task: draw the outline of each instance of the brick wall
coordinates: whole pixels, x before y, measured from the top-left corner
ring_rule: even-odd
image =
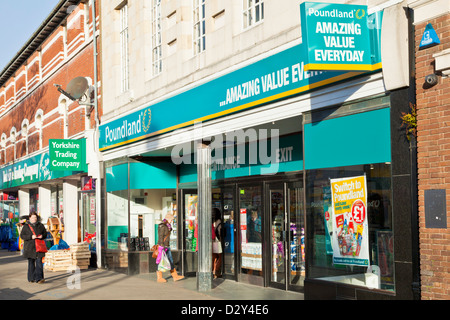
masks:
[[[450,15],[445,15],[415,26],[416,74],[417,110],[418,129],[417,133],[418,159],[419,224],[420,228],[420,238],[421,284],[422,300],[450,300],[450,216],[448,212],[450,208],[450,78],[444,78],[440,76],[438,84],[430,88],[424,86],[426,76],[435,72],[433,54],[437,53],[450,48]],[[447,217],[447,229],[434,229],[425,227],[424,191],[432,189],[446,189]],[[419,45],[427,23],[431,23],[440,38],[441,44],[430,48],[419,50]]]
[[[6,146],[0,148],[0,166],[15,160],[19,160],[26,155],[40,150],[40,140],[42,140],[42,148],[48,147],[49,139],[59,139],[64,138],[64,128],[67,123],[67,138],[81,133],[85,130],[87,121],[85,107],[66,99],[68,111],[66,121],[60,111],[61,94],[53,85],[59,84],[66,89],[68,84],[75,77],[82,76],[94,79],[93,62],[93,42],[86,43],[87,39],[83,35],[89,31],[85,27],[85,3],[80,3],[69,15],[66,29],[60,24],[40,47],[40,51],[33,52],[25,63],[16,70],[14,74],[0,89],[0,135],[6,135]],[[42,122],[42,129],[37,128],[35,120],[37,112],[43,112]],[[28,134],[21,134],[22,123],[24,119],[28,119]],[[16,130],[16,140],[11,142],[11,130],[14,126]],[[66,44],[63,34],[67,28]],[[95,123],[92,115],[91,120],[91,128]]]

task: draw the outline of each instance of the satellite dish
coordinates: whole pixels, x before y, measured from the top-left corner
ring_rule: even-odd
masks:
[[[77,100],[81,98],[85,93],[88,90],[89,86],[87,79],[84,77],[76,77],[70,81],[66,89],[66,92],[71,96]]]

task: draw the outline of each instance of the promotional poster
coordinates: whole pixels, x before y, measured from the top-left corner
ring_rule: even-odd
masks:
[[[367,197],[366,176],[353,177],[337,179],[330,179],[332,196],[332,214],[328,215],[332,222],[333,230],[331,240],[333,252],[333,264],[350,265],[369,266],[369,252],[367,206]]]

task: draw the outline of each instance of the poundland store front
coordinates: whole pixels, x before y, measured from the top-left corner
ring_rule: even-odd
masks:
[[[151,102],[128,114],[103,123],[100,129],[100,149],[103,154],[105,171],[102,237],[106,247],[102,261],[109,267],[122,270],[130,274],[154,272],[156,268],[149,249],[157,240],[156,227],[168,212],[176,215],[170,242],[177,270],[188,276],[195,276],[198,271],[198,177],[196,155],[198,142],[203,141],[211,150],[211,207],[219,209],[225,229],[221,270],[225,278],[257,285],[304,292],[307,299],[336,298],[392,298],[411,299],[412,268],[410,261],[411,235],[404,230],[411,224],[411,195],[404,187],[410,185],[406,164],[409,160],[409,146],[400,129],[399,113],[409,109],[408,90],[386,92],[379,58],[372,63],[373,71],[362,73],[339,71],[325,72],[305,71],[304,45],[295,42],[260,56],[258,61],[236,69],[232,67],[226,74],[208,82],[197,83],[194,88],[156,103]],[[379,57],[379,26],[370,29],[373,41],[372,56]],[[380,23],[382,15],[378,12],[372,21]]]

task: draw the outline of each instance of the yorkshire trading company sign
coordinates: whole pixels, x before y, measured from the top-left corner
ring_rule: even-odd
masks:
[[[335,70],[358,71],[369,71],[373,70],[373,65],[371,57],[370,34],[368,24],[367,6],[361,5],[354,5],[305,2],[300,5],[301,19],[302,40],[308,61],[305,65],[305,70]]]
[[[75,171],[86,171],[87,169],[85,153],[86,153],[85,139],[78,140],[62,139],[50,139],[49,142],[50,170],[53,171],[64,171],[68,170]]]

